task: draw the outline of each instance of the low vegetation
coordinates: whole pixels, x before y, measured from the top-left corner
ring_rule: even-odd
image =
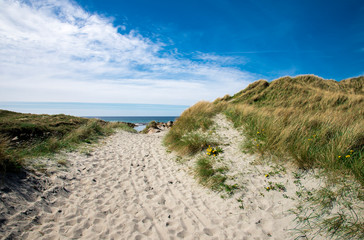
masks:
[[[325,236],[331,239],[364,239],[364,231],[363,216],[359,215],[362,210],[361,204],[364,200],[363,192],[360,188],[357,183],[342,180],[339,184],[325,183],[327,185],[311,191],[306,190],[300,183],[300,177],[297,177],[296,184],[300,190],[295,193],[300,201],[296,209],[291,210],[296,217],[297,226],[293,230],[296,234],[298,240],[302,235],[307,239],[313,239],[318,236]]]
[[[292,78],[286,77],[275,80],[270,83],[260,80],[251,84],[245,89],[233,96],[226,96],[211,103],[207,102],[200,102],[185,111],[178,120],[172,130],[166,135],[165,142],[170,150],[176,151],[180,154],[194,154],[207,148],[209,144],[214,144],[208,136],[207,131],[212,126],[212,116],[222,112],[234,123],[235,128],[242,128],[247,140],[244,144],[246,150],[263,154],[272,154],[278,156],[288,156],[301,168],[307,169],[315,167],[325,169],[329,172],[336,172],[331,176],[348,175],[353,176],[364,185],[364,89],[364,77],[353,78],[337,82],[333,80],[327,80],[311,75],[305,75]]]
[[[200,183],[211,188],[215,190],[219,190],[223,187],[226,180],[227,179],[224,173],[227,170],[224,168],[214,168],[213,159],[208,157],[202,157],[197,160],[195,168],[195,172],[198,179]]]
[[[293,163],[301,170],[319,169],[329,184],[340,186],[348,186],[340,180],[357,183],[356,196],[351,196],[354,190],[344,187],[338,190],[333,189],[334,197],[328,198],[324,191],[315,193],[312,197],[306,196],[305,200],[310,202],[312,210],[321,206],[322,212],[318,211],[318,216],[326,216],[311,222],[308,218],[314,215],[305,216],[306,212],[296,211],[297,220],[302,228],[298,227],[298,231],[306,231],[305,228],[315,223],[318,227],[317,233],[325,232],[334,239],[361,239],[363,235],[363,218],[356,216],[352,206],[354,199],[363,202],[364,167],[364,76],[343,80],[339,82],[332,80],[325,80],[313,75],[305,75],[292,78],[285,77],[269,82],[262,80],[252,83],[245,89],[232,96],[227,95],[222,98],[216,99],[213,103],[205,102],[200,102],[185,111],[165,138],[165,143],[171,149],[182,155],[195,154],[207,149],[209,144],[216,145],[209,137],[208,131],[212,125],[212,117],[219,113],[223,113],[246,138],[243,143],[243,152],[258,153],[263,157],[267,155],[272,156],[276,159]],[[216,189],[216,186],[223,186],[225,181],[224,174],[214,167],[213,161],[207,157],[198,158],[195,169],[196,174],[201,183]],[[267,182],[266,191],[286,191],[283,183]],[[341,211],[332,212],[333,207],[325,208],[327,200],[337,204]],[[307,192],[297,192],[301,197],[308,194]],[[193,141],[189,136],[194,133],[200,137],[195,136]],[[339,199],[343,195],[350,197],[344,197],[340,204]]]
[[[145,134],[152,128],[157,128],[157,124],[158,125],[156,121],[153,121],[149,122],[146,126],[146,127],[140,132]]]
[[[194,169],[195,175],[199,182],[199,183],[216,191],[223,191],[222,197],[225,197],[224,193],[231,197],[239,187],[237,184],[232,184],[234,185],[227,184],[228,177],[226,175],[228,168],[225,166],[216,167],[216,161],[218,160],[215,156],[207,154],[209,156],[205,156],[198,158]]]
[[[28,165],[27,159],[52,154],[58,152],[62,149],[74,149],[79,143],[90,143],[94,142],[101,137],[111,134],[115,128],[120,128],[124,130],[133,132],[135,130],[124,123],[112,122],[106,122],[101,120],[76,117],[64,115],[43,115],[15,113],[10,111],[0,110],[0,167],[1,173],[16,171]]]
[[[213,125],[212,117],[221,111],[219,105],[213,105],[208,102],[199,102],[182,113],[182,114],[179,118],[174,124],[173,128],[169,131],[164,140],[169,149],[177,152],[182,155],[192,155],[207,148],[210,145],[214,145],[217,143],[210,137],[207,130]]]
[[[364,77],[346,80],[339,82],[322,79],[311,75],[292,78],[281,78],[270,83],[263,81],[259,81],[248,86],[248,88],[230,98],[227,107],[224,112],[236,127],[243,127],[248,140],[245,144],[246,148],[254,152],[268,153],[280,156],[286,155],[288,153],[297,165],[302,168],[309,168],[318,167],[333,172],[352,175],[364,185],[364,164],[363,160],[364,148],[364,94],[363,89]]]

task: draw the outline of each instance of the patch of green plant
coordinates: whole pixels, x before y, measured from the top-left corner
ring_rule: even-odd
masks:
[[[148,133],[149,129],[153,128],[157,128],[157,123],[156,121],[153,121],[149,122],[146,126],[146,127],[140,132],[145,134]]]
[[[177,156],[175,160],[176,162],[180,164],[185,164],[183,163],[187,162],[187,159],[180,156]]]
[[[232,195],[233,195],[236,190],[240,188],[239,187],[238,184],[228,185],[229,184],[224,184],[225,192],[226,190],[227,194],[231,196]]]
[[[210,145],[213,145],[218,143],[213,140],[209,136],[202,133],[192,132],[194,133],[185,133],[187,134],[180,137],[178,142],[174,143],[174,150],[176,150],[179,154],[184,155],[193,155],[205,149]]]
[[[214,148],[213,146],[212,148],[210,144],[206,150],[206,154],[209,156],[217,156],[221,153],[223,152],[222,148],[218,147]]]
[[[10,150],[9,151],[10,148],[9,139],[3,136],[0,136],[0,172],[1,174],[5,174],[7,172],[16,172],[20,170],[22,168],[23,164],[23,160],[16,155],[18,154],[12,154]]]
[[[240,198],[236,200],[240,203],[240,204],[239,208],[242,209],[244,209],[244,204],[243,199]]]
[[[225,182],[227,178],[224,174],[224,169],[222,168],[216,169],[213,167],[213,163],[211,159],[206,157],[202,157],[197,160],[196,164],[195,169],[196,176],[201,184],[205,186],[209,187],[214,190],[220,191],[221,190],[225,187]]]
[[[312,192],[302,190],[297,194],[300,199],[300,203],[293,212],[296,216],[297,227],[293,229],[300,236],[304,236],[308,239],[312,239],[317,236],[325,237],[331,239],[363,239],[364,235],[364,224],[363,209],[361,206],[359,196],[364,191],[358,185],[352,184],[342,184],[334,186],[327,186]]]
[[[213,124],[212,118],[221,111],[221,107],[219,104],[215,104],[207,102],[199,102],[193,106],[183,112],[174,125],[165,136],[164,141],[165,145],[171,150],[177,151],[179,153],[184,155],[193,154],[204,149],[209,145],[215,145],[216,143],[211,140],[207,140],[207,136],[212,134],[207,132]]]
[[[277,191],[281,191],[285,192],[286,190],[285,186],[281,183],[274,183],[270,181],[269,180],[268,185],[269,186],[265,187],[266,191],[277,190]]]

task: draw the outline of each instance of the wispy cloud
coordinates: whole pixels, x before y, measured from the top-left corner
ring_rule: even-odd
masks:
[[[244,65],[249,60],[241,56],[226,56],[218,55],[214,53],[208,53],[196,52],[193,58],[197,60],[201,60],[207,63],[214,64],[221,66],[236,65]]]
[[[237,92],[247,85],[250,81],[255,80],[252,74],[230,67],[224,67],[225,63],[236,61],[232,58],[199,53],[200,61],[180,57],[163,50],[163,43],[156,43],[132,30],[128,30],[123,26],[114,26],[111,19],[95,14],[89,13],[73,2],[53,0],[32,0],[28,1],[0,0],[0,101],[45,101],[108,102],[171,104],[191,104],[202,99],[211,100],[224,94]]]

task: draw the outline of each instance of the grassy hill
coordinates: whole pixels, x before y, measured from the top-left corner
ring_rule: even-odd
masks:
[[[301,168],[307,169],[317,167],[327,170],[330,176],[352,176],[363,185],[364,181],[364,165],[363,161],[364,151],[364,76],[339,81],[328,80],[312,75],[303,75],[295,77],[285,77],[269,82],[262,80],[256,81],[243,90],[234,95],[216,99],[213,103],[205,102],[200,102],[185,111],[165,138],[165,142],[169,149],[177,151],[180,155],[193,154],[206,149],[212,142],[207,133],[212,123],[211,118],[218,113],[223,113],[233,122],[235,127],[241,130],[248,140],[244,142],[244,149],[253,152],[280,157],[284,161],[291,161]]]
[[[83,142],[90,143],[95,141],[99,138],[111,134],[113,128],[122,128],[129,131],[135,130],[124,123],[111,123],[100,120],[77,117],[60,114],[61,115],[50,115],[24,114],[4,110],[0,110],[0,173],[11,171],[15,171],[28,165],[27,159],[35,157],[43,156],[57,152],[62,149],[71,149]]]

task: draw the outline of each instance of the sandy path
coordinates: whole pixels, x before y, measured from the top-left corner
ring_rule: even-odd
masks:
[[[241,239],[255,233],[242,227],[242,216],[235,200],[224,200],[217,194],[198,185],[192,177],[182,170],[180,165],[174,162],[172,154],[167,154],[165,149],[161,144],[163,133],[149,135],[133,134],[125,132],[119,132],[107,139],[105,144],[93,152],[91,157],[75,153],[69,155],[72,166],[68,174],[56,177],[63,180],[58,184],[66,183],[65,187],[70,192],[69,196],[59,196],[50,204],[48,212],[43,212],[38,219],[38,224],[32,226],[29,231],[22,234],[21,239],[189,239]]]
[[[49,169],[50,177],[31,175],[7,185],[0,190],[0,239],[161,239],[307,239],[304,233],[295,231],[295,215],[289,211],[297,208],[297,204],[304,199],[298,194],[320,188],[324,182],[312,171],[302,172],[288,166],[261,159],[259,156],[242,153],[240,145],[244,138],[223,115],[216,115],[211,133],[218,141],[224,152],[219,155],[216,163],[227,167],[228,184],[237,184],[240,188],[230,197],[222,199],[228,195],[225,191],[218,193],[200,186],[189,172],[197,160],[203,153],[177,160],[173,153],[167,153],[162,143],[165,132],[147,135],[130,133],[121,131],[109,137],[89,154],[79,152],[67,153],[61,157],[69,160],[67,171]],[[323,236],[314,234],[316,239],[327,239]],[[277,188],[268,191],[268,186]],[[277,187],[284,186],[284,190]]]
[[[69,153],[65,155],[69,162],[67,171],[56,171],[52,174],[44,191],[37,197],[20,202],[15,206],[22,206],[5,223],[0,229],[0,235],[1,239],[210,239],[294,239],[289,230],[295,228],[294,215],[288,212],[297,204],[296,192],[298,188],[294,183],[295,179],[291,172],[276,168],[273,163],[260,163],[257,155],[243,154],[239,146],[244,138],[223,115],[218,115],[214,118],[215,124],[213,133],[225,152],[217,156],[223,160],[219,162],[228,168],[228,184],[236,184],[240,186],[233,196],[222,199],[222,195],[226,197],[226,192],[214,192],[198,184],[189,171],[201,155],[197,155],[193,158],[187,157],[185,164],[177,163],[175,154],[167,152],[162,143],[165,132],[147,135],[143,134],[136,134],[120,131],[109,137],[89,154],[79,152]],[[284,185],[286,190],[266,191],[266,186],[277,183]],[[306,185],[316,184],[312,177],[306,179]],[[270,177],[264,176],[270,172]],[[1,236],[5,232],[6,236]]]

